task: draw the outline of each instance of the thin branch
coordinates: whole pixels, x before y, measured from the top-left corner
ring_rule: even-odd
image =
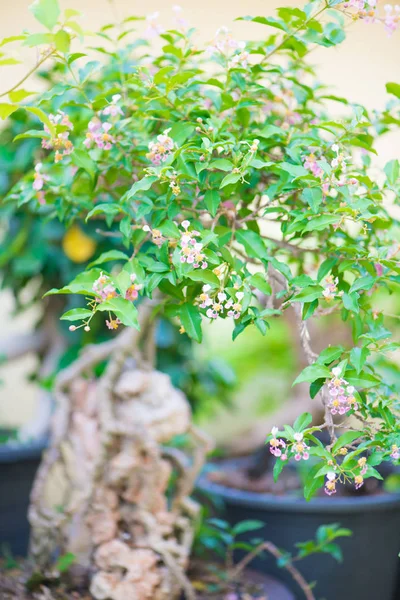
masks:
[[[258,546],[241,560],[235,568],[232,575],[233,579],[236,579],[241,573],[251,562],[255,558],[263,551],[267,551],[278,560],[284,558],[284,554],[271,542],[264,542]],[[304,593],[306,600],[317,600],[310,586],[296,567],[295,568],[291,561],[283,563],[283,567],[288,571]]]

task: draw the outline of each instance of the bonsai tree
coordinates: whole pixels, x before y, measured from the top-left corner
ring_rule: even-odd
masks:
[[[42,301],[43,294],[53,287],[63,287],[88,266],[95,253],[99,254],[122,247],[118,223],[114,223],[106,235],[99,228],[99,221],[95,218],[86,223],[74,223],[70,226],[53,220],[30,203],[18,205],[4,202],[0,207],[0,218],[3,235],[0,244],[1,285],[12,293],[16,312],[21,313],[35,303],[41,310],[33,332],[10,336],[0,341],[0,361],[10,362],[32,351],[38,356],[38,367],[34,374],[39,386],[39,401],[34,419],[19,428],[18,435],[23,441],[47,433],[53,403],[51,389],[54,374],[74,360],[84,345],[104,341],[110,337],[110,333],[102,319],[93,324],[89,335],[81,329],[74,333],[69,332],[67,323],[58,321],[69,300],[68,296],[50,296]],[[205,398],[210,408],[228,400],[228,393],[235,383],[235,374],[221,359],[198,360],[194,356],[192,340],[186,336],[181,336],[175,326],[164,318],[159,325],[157,337],[157,367],[171,376],[173,383],[185,392],[193,409],[204,408]],[[24,174],[34,168],[37,140],[26,136],[17,143],[12,143],[14,138],[36,126],[36,116],[20,110],[10,116],[0,133],[0,162],[2,169],[0,192],[2,198]],[[64,75],[64,65],[54,62],[51,69],[38,72],[47,87],[55,87]],[[49,100],[49,110],[56,113],[58,109],[57,95]]]
[[[392,316],[381,310],[382,296],[394,292],[398,283],[398,224],[393,208],[399,188],[399,161],[388,162],[382,176],[373,177],[374,140],[399,124],[399,85],[387,84],[392,100],[384,113],[374,113],[331,94],[317,81],[307,55],[316,44],[329,48],[345,40],[345,24],[358,17],[394,32],[399,14],[390,7],[379,13],[373,2],[312,1],[303,9],[281,8],[276,18],[243,17],[266,27],[262,41],[245,43],[234,39],[223,26],[204,50],[192,45],[193,32],[177,10],[176,28],[165,32],[154,14],[146,18],[144,34],[136,34],[142,23],[136,16],[104,27],[85,51],[74,52],[74,40],[84,38],[74,10],[61,13],[57,0],[35,0],[30,9],[46,31],[5,39],[4,46],[19,40],[40,50],[37,69],[50,60],[60,65],[60,81],[33,102],[25,78],[3,94],[0,115],[4,118],[23,109],[42,123],[16,137],[38,139],[34,167],[15,184],[5,199],[6,206],[27,206],[45,220],[80,227],[96,218],[99,236],[118,235],[119,247],[102,253],[65,286],[47,291],[46,298],[62,294],[71,299],[63,316],[71,332],[89,335],[100,319],[110,331],[110,340],[88,347],[54,382],[57,404],[52,441],[36,480],[31,502],[32,552],[38,563],[49,564],[55,550],[74,553],[80,566],[94,573],[90,589],[95,598],[177,598],[182,587],[190,599],[194,595],[184,573],[191,546],[196,510],[189,496],[210,442],[191,425],[187,403],[166,377],[153,370],[155,322],[162,316],[173,322],[181,334],[201,343],[203,321],[231,319],[234,339],[250,326],[266,336],[270,321],[291,309],[308,364],[294,382],[310,382],[310,395],[323,402],[324,425],[311,427],[311,415],[302,414],[282,431],[274,429],[267,440],[276,459],[276,477],[289,459],[318,459],[305,481],[307,499],[321,486],[331,495],[342,481],[361,486],[366,477],[380,477],[376,465],[400,458],[400,434],[395,386],[384,372],[398,344],[390,339]],[[335,314],[352,330],[353,347],[327,345],[319,355],[314,352],[307,323]],[[182,434],[194,454],[191,462],[170,442]],[[327,112],[331,100],[342,105],[346,114],[338,121]],[[144,36],[159,36],[164,43],[161,51],[152,50]],[[323,445],[314,434],[325,428],[330,441]],[[91,61],[93,51],[101,60]]]

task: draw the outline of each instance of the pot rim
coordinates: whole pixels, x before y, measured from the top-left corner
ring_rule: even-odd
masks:
[[[40,459],[43,451],[47,448],[49,440],[48,436],[41,436],[41,437],[27,441],[13,440],[8,441],[3,444],[0,444],[0,464],[9,463],[14,463],[25,460],[36,460]]]
[[[346,498],[330,496],[313,498],[309,501],[305,500],[301,495],[297,497],[288,495],[279,496],[269,493],[259,493],[226,486],[222,484],[210,481],[207,476],[211,468],[207,468],[198,479],[196,486],[199,491],[220,496],[225,501],[235,505],[245,505],[257,509],[267,509],[275,512],[318,513],[357,513],[374,512],[400,509],[400,493],[384,493],[375,495]]]

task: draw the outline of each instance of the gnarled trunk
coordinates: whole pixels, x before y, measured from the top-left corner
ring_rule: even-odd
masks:
[[[56,386],[57,411],[54,418],[52,443],[44,458],[33,488],[29,516],[32,528],[31,554],[39,565],[50,564],[56,552],[72,552],[76,558],[76,563],[91,575],[91,593],[99,600],[174,600],[184,588],[188,598],[195,598],[185,573],[192,544],[197,506],[189,497],[196,477],[204,462],[210,441],[192,426],[189,404],[181,392],[173,388],[169,378],[143,362],[139,350],[142,334],[135,330],[125,330],[114,340],[88,348],[76,362],[58,376]],[[188,434],[192,451],[191,459],[180,450],[166,446],[176,435]],[[141,332],[147,332],[152,308],[148,301],[140,307]],[[104,372],[97,380],[93,375],[93,367],[111,356]]]

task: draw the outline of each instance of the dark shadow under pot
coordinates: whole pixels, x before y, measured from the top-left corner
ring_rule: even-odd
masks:
[[[335,523],[352,530],[353,535],[339,540],[345,559],[339,564],[328,554],[319,554],[307,557],[296,565],[308,582],[316,582],[314,593],[317,600],[396,600],[397,586],[398,555],[400,548],[400,494],[381,493],[369,496],[341,497],[317,497],[308,502],[297,495],[288,493],[279,496],[268,493],[260,493],[233,488],[211,481],[205,473],[198,482],[198,489],[203,500],[205,494],[223,502],[224,513],[219,515],[233,525],[244,520],[253,519],[265,522],[265,527],[257,532],[257,537],[270,541],[283,550],[294,551],[296,542],[314,539],[318,526]],[[285,571],[277,566],[274,558],[263,555],[252,561],[251,568],[276,577],[287,584],[298,600],[304,600],[304,595]],[[235,469],[243,468],[243,459],[219,463],[218,468]],[[254,532],[243,535],[243,540],[255,538]]]
[[[46,439],[42,438],[24,443],[14,440],[0,444],[0,551],[10,552],[15,556],[23,556],[27,555],[29,536],[29,526],[27,515],[30,493],[35,475],[41,460],[42,453],[46,446]]]

